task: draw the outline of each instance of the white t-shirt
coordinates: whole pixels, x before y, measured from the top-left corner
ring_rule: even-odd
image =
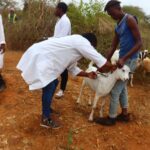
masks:
[[[44,87],[54,80],[58,78],[60,75],[66,68],[75,76],[81,72],[81,71],[82,70],[77,67],[77,61],[78,61],[83,57],[93,61],[99,68],[103,66],[106,62],[106,60],[101,54],[97,52],[87,39],[86,39],[80,35],[71,35],[73,36],[68,36],[60,38],[49,38],[49,39],[39,43],[37,43],[33,45],[25,52],[17,66],[18,69],[22,71],[22,76],[28,85],[30,90],[39,89]]]
[[[57,22],[55,26],[54,35],[54,37],[58,37],[56,38],[63,37],[69,35],[71,35],[71,23],[69,19],[65,13]]]

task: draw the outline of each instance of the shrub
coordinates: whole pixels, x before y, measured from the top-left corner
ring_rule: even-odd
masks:
[[[7,42],[9,49],[14,50],[25,50],[31,45],[36,42],[40,39],[45,36],[49,37],[53,35],[54,27],[56,22],[56,18],[54,15],[54,10],[56,2],[49,0],[30,0],[28,4],[29,5],[25,5],[25,9],[21,10],[17,10],[18,21],[14,24],[9,24],[7,18],[7,11],[4,12],[4,18]],[[104,5],[102,1],[92,0],[88,3],[85,3],[81,0],[78,6],[73,2],[69,4],[69,8],[68,15],[71,21],[72,25],[72,33],[75,34],[77,33],[80,34],[84,32],[93,32],[97,35],[98,41],[98,49],[101,53],[105,54],[107,50],[110,46],[113,36],[114,29],[115,23],[107,14],[103,12],[103,7]],[[137,16],[139,20],[139,25],[142,35],[143,43],[143,48],[146,49],[150,48],[150,32],[149,27],[150,29],[150,24],[145,21],[145,16],[146,17],[144,13],[141,9],[137,7],[125,6],[123,9],[127,12]]]

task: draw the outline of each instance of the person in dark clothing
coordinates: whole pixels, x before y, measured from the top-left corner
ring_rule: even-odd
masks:
[[[124,13],[120,5],[120,2],[116,0],[111,0],[105,5],[105,10],[113,19],[117,21],[117,24],[115,29],[115,33],[110,50],[107,57],[107,59],[109,62],[117,47],[120,43],[119,59],[117,63],[118,68],[122,68],[124,64],[128,65],[132,73],[133,72],[135,71],[136,65],[137,60],[140,49],[141,49],[142,43],[141,37],[137,22],[137,19],[133,16],[129,14]],[[95,121],[100,124],[109,126],[114,125],[115,125],[116,121],[121,121],[126,122],[130,121],[130,116],[128,112],[128,99],[127,86],[127,82],[119,81],[117,81],[111,92],[111,96],[109,112],[109,116],[106,118],[99,118],[99,119]],[[122,109],[121,115],[120,113],[117,117],[117,113],[118,107],[119,101]]]

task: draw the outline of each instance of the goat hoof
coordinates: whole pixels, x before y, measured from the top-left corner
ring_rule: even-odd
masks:
[[[81,102],[78,100],[77,99],[76,104],[79,104]]]
[[[76,101],[76,104],[80,104],[80,102],[78,101]]]
[[[88,106],[92,106],[92,104],[90,103],[88,103]]]
[[[91,122],[93,122],[93,118],[89,117],[88,121]]]
[[[92,123],[94,121],[92,120],[88,120],[88,122]]]
[[[129,85],[132,87],[133,87],[133,85]]]

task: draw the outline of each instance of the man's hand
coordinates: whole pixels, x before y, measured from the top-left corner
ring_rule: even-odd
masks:
[[[76,76],[86,77],[92,79],[96,79],[97,77],[97,76],[96,72],[91,72],[87,73],[87,72],[82,71]]]
[[[117,69],[117,65],[113,65],[111,71],[112,72],[113,72]]]
[[[89,72],[88,74],[87,72],[87,77],[91,79],[96,79],[97,77],[97,76],[96,72]]]
[[[125,63],[124,59],[119,59],[117,63],[118,68],[122,68],[123,67]]]
[[[2,54],[5,53],[5,44],[1,44],[0,49],[0,51]]]

